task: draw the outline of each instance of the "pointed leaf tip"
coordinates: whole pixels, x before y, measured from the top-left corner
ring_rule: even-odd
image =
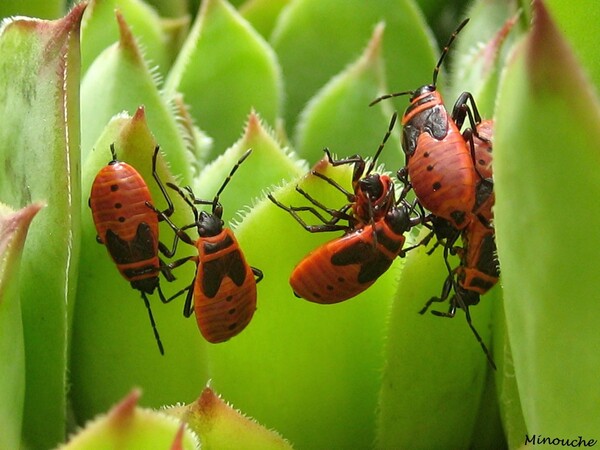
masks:
[[[206,422],[210,422],[211,417],[215,414],[215,410],[218,404],[222,402],[222,401],[215,393],[210,387],[205,387],[197,401],[198,411],[203,418]]]
[[[74,6],[68,14],[62,19],[63,24],[63,29],[68,32],[75,30],[78,30],[81,24],[81,20],[84,12],[87,7],[87,2],[84,1]]]
[[[261,126],[261,122],[259,116],[254,109],[253,109],[248,117],[247,123],[245,129],[245,137],[247,140],[249,136],[256,133],[260,130]]]
[[[385,22],[378,22],[375,27],[373,33],[365,51],[363,57],[363,61],[369,61],[372,63],[376,61],[379,57],[382,51],[383,39],[385,28]]]
[[[136,111],[132,119],[132,121],[146,122],[146,116],[145,109],[144,105],[140,105],[136,110]]]
[[[133,419],[136,407],[141,396],[141,390],[137,389],[133,389],[127,396],[112,408],[108,415],[109,419],[116,425],[122,426],[124,424],[129,423],[129,421]]]
[[[0,255],[4,254],[8,245],[6,238],[10,236],[19,226],[23,226],[28,227],[34,217],[47,204],[42,202],[36,202],[25,207],[18,211],[14,212],[9,208],[0,203]]]
[[[119,32],[119,44],[121,48],[133,58],[138,61],[143,61],[142,55],[139,50],[139,47],[130,27],[121,12],[117,9],[115,12],[116,19],[118,24]]]

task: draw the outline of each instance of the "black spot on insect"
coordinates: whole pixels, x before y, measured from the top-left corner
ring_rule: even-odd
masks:
[[[120,203],[115,203],[114,207],[117,209],[118,209],[122,208],[122,204]]]
[[[118,191],[119,189],[119,185],[115,184],[112,184],[110,188],[112,192]]]
[[[232,331],[232,330],[236,329],[237,326],[237,322],[235,322],[233,323],[228,326],[228,330]]]
[[[118,219],[118,220],[120,223],[124,223],[126,220],[126,218],[122,216],[121,215]]]
[[[428,165],[426,169],[428,170],[426,171],[432,171],[434,169],[433,165]]]
[[[434,183],[433,183],[432,187],[434,191],[436,191],[440,189],[441,188],[441,184],[440,182],[436,182]]]

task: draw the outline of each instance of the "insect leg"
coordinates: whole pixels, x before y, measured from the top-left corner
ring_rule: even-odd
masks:
[[[449,275],[446,279],[443,285],[442,291],[440,297],[432,297],[428,300],[424,306],[419,312],[421,315],[425,313],[433,303],[444,302],[448,297],[453,286],[453,275]],[[432,311],[435,315],[438,311]],[[447,314],[446,312],[441,314]]]
[[[260,269],[253,267],[251,267],[251,269],[253,273],[256,278],[255,281],[256,283],[260,282],[263,278],[263,273]]]
[[[159,220],[165,220],[161,217],[167,216],[171,216],[174,211],[174,206],[170,197],[164,185],[157,172],[156,167],[157,157],[159,152],[160,146],[157,145],[154,150],[152,161],[152,172],[153,176],[167,203],[167,209],[163,210],[161,215],[159,215]]]
[[[339,225],[335,224],[335,218],[328,222],[318,211],[311,207],[289,207],[284,205],[274,198],[272,194],[268,194],[268,198],[277,206],[286,211],[305,229],[310,232],[317,232],[338,231],[340,230],[347,231],[351,226]],[[298,215],[297,211],[309,211],[324,222],[322,225],[309,225]]]

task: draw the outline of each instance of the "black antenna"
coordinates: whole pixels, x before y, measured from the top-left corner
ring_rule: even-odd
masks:
[[[459,33],[469,21],[471,19],[466,18],[457,28],[452,34],[449,39],[446,45],[443,49],[441,53],[440,57],[434,69],[432,79],[432,84],[435,88],[437,81],[438,75],[442,64],[444,60],[448,53],[450,47],[453,42]],[[413,95],[415,91],[403,91],[401,92],[386,94],[381,96],[372,101],[368,106],[372,106],[383,100],[400,96],[407,95]]]

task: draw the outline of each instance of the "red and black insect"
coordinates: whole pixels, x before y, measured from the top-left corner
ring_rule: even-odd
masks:
[[[352,183],[354,192],[349,192],[329,178],[313,170],[312,174],[322,178],[346,195],[349,203],[338,209],[327,208],[300,188],[296,188],[313,206],[296,207],[283,205],[269,193],[268,198],[279,207],[288,212],[309,232],[344,231],[344,235],[326,243],[307,255],[294,269],[290,278],[290,283],[296,296],[318,303],[327,304],[337,303],[353,297],[370,287],[390,266],[396,257],[404,255],[405,234],[413,226],[420,222],[421,218],[411,218],[412,208],[403,200],[396,202],[394,184],[389,176],[372,172],[378,157],[391,133],[396,119],[394,114],[386,133],[372,161],[365,172],[366,162],[358,155],[335,161],[327,149],[326,153],[329,163],[335,166],[345,164],[354,164]],[[311,213],[323,223],[309,226],[299,215],[300,210]],[[319,210],[326,211],[332,218],[326,218]]]
[[[146,306],[159,350],[165,354],[151,310],[147,295],[157,291],[161,301],[166,302],[159,283],[159,272],[169,281],[175,280],[168,267],[159,258],[158,252],[168,250],[159,242],[158,215],[147,208],[146,203],[153,201],[147,185],[143,178],[132,166],[117,159],[114,143],[110,145],[112,160],[99,171],[93,183],[88,203],[91,209],[99,243],[104,244],[122,276],[131,283],[132,288],[139,290]],[[163,189],[168,205],[167,209],[159,213],[164,217],[171,215],[174,207]],[[154,150],[153,160],[154,162],[159,150],[158,146]],[[158,180],[156,171],[153,164],[153,177]]]
[[[399,178],[404,182],[411,185],[421,205],[438,217],[446,220],[457,230],[464,229],[473,218],[473,208],[475,204],[475,188],[480,176],[475,171],[472,139],[466,141],[460,130],[467,116],[471,122],[471,129],[475,130],[479,114],[471,94],[465,91],[455,103],[452,115],[448,114],[436,85],[441,65],[454,39],[469,20],[465,19],[451,36],[434,69],[432,83],[422,86],[416,90],[384,95],[373,101],[371,105],[385,99],[402,95],[411,95],[410,105],[405,112],[402,121],[403,128],[402,143],[406,158],[406,166],[399,171]]]
[[[286,207],[269,194],[269,199],[278,206],[287,211],[309,232],[324,232],[345,229],[344,235],[329,241],[307,255],[295,268],[290,277],[290,284],[296,296],[321,304],[331,304],[340,302],[356,296],[371,286],[391,265],[397,256],[404,256],[405,233],[420,222],[421,218],[411,218],[412,207],[403,201],[398,204],[390,206],[385,214],[373,223],[355,227],[349,224],[344,227],[333,220],[327,221],[319,225],[309,225],[298,215],[297,211],[310,210],[305,207]],[[321,214],[315,213],[316,217],[322,218]]]
[[[389,209],[395,202],[395,195],[394,184],[390,176],[385,174],[373,173],[378,158],[391,134],[398,114],[394,113],[390,121],[388,129],[368,167],[363,157],[357,154],[343,159],[334,159],[326,147],[325,152],[329,163],[334,166],[353,164],[352,187],[354,192],[349,192],[333,180],[314,170],[310,173],[326,181],[340,191],[346,196],[353,213],[350,218],[346,217],[356,228],[368,223],[373,223],[384,217]]]
[[[461,231],[462,247],[456,247],[452,249],[460,258],[459,266],[450,272],[444,283],[440,297],[432,297],[421,311],[422,315],[435,302],[442,302],[450,298],[450,306],[448,312],[432,311],[435,315],[446,317],[454,317],[457,307],[463,309],[466,314],[467,321],[493,367],[495,366],[489,352],[472,324],[468,307],[478,304],[482,295],[489,291],[498,281],[500,273],[496,250],[495,231],[492,225],[494,198],[492,175],[492,154],[493,120],[484,120],[477,125],[478,137],[474,137],[475,158],[478,170],[482,177],[477,186],[476,196],[477,200],[474,211],[478,219],[472,221]],[[444,257],[448,268],[447,252],[445,247]],[[453,289],[455,293],[450,297]]]
[[[460,258],[460,264],[445,280],[440,297],[432,297],[419,313],[424,314],[432,303],[446,301],[454,288],[454,293],[450,299],[450,306],[447,312],[432,310],[433,315],[452,318],[455,314],[457,306],[464,310],[468,324],[484,351],[491,365],[495,370],[495,365],[489,351],[473,325],[469,311],[469,307],[478,304],[482,295],[489,291],[498,281],[500,273],[496,250],[494,229],[477,220],[473,220],[461,234],[463,247],[454,249]]]
[[[262,271],[248,264],[231,229],[225,227],[222,219],[223,207],[219,201],[219,197],[238,168],[252,151],[248,150],[235,165],[220,187],[212,201],[196,198],[189,186],[183,189],[171,183],[167,183],[168,187],[176,191],[190,207],[194,215],[194,222],[180,228],[172,222],[167,215],[148,204],[174,231],[176,235],[169,256],[174,256],[179,240],[196,247],[198,254],[177,260],[168,265],[171,269],[179,266],[188,261],[194,261],[197,267],[195,276],[190,285],[168,298],[168,302],[187,292],[183,315],[188,318],[195,311],[198,327],[206,340],[212,343],[224,342],[240,333],[249,323],[256,309],[257,295],[256,285],[263,277]],[[185,231],[195,227],[199,235],[195,241]],[[196,205],[211,205],[211,212],[199,211]]]
[[[478,177],[475,189],[475,203],[473,209],[473,216],[490,228],[493,220],[493,214],[492,210],[495,200],[492,175],[492,154],[493,120],[481,120],[478,114],[474,117],[477,123],[476,128],[477,133],[473,133],[470,127],[463,132],[466,141],[473,143],[473,157]],[[445,258],[447,258],[447,252],[451,251],[461,232],[457,229],[447,220],[432,214],[426,218],[426,225],[432,229],[432,234],[423,241],[427,241],[435,234],[439,242],[443,242],[445,247]],[[429,253],[433,253],[434,247]]]
[[[353,165],[352,186],[353,192],[349,191],[334,180],[314,169],[310,173],[326,182],[345,195],[348,203],[341,208],[335,209],[326,207],[297,186],[296,190],[315,206],[331,215],[331,219],[324,218],[322,214],[312,206],[302,207],[293,207],[294,211],[308,211],[324,222],[319,226],[319,231],[332,231],[347,230],[353,228],[359,228],[367,224],[372,224],[384,216],[395,203],[395,191],[394,184],[390,176],[386,174],[373,173],[378,158],[391,134],[396,121],[397,115],[393,113],[388,129],[373,158],[367,168],[367,163],[363,157],[357,154],[347,158],[335,160],[328,148],[324,149],[328,162],[333,166]],[[347,221],[348,225],[338,224],[339,220]],[[272,196],[268,197],[278,204]]]
[[[473,212],[479,219],[484,224],[491,226],[493,219],[493,213],[492,209],[495,202],[495,195],[493,189],[492,152],[493,128],[494,124],[493,120],[489,119],[480,121],[477,125],[477,135],[473,136],[475,164],[476,169],[480,177],[476,189],[476,201]]]

